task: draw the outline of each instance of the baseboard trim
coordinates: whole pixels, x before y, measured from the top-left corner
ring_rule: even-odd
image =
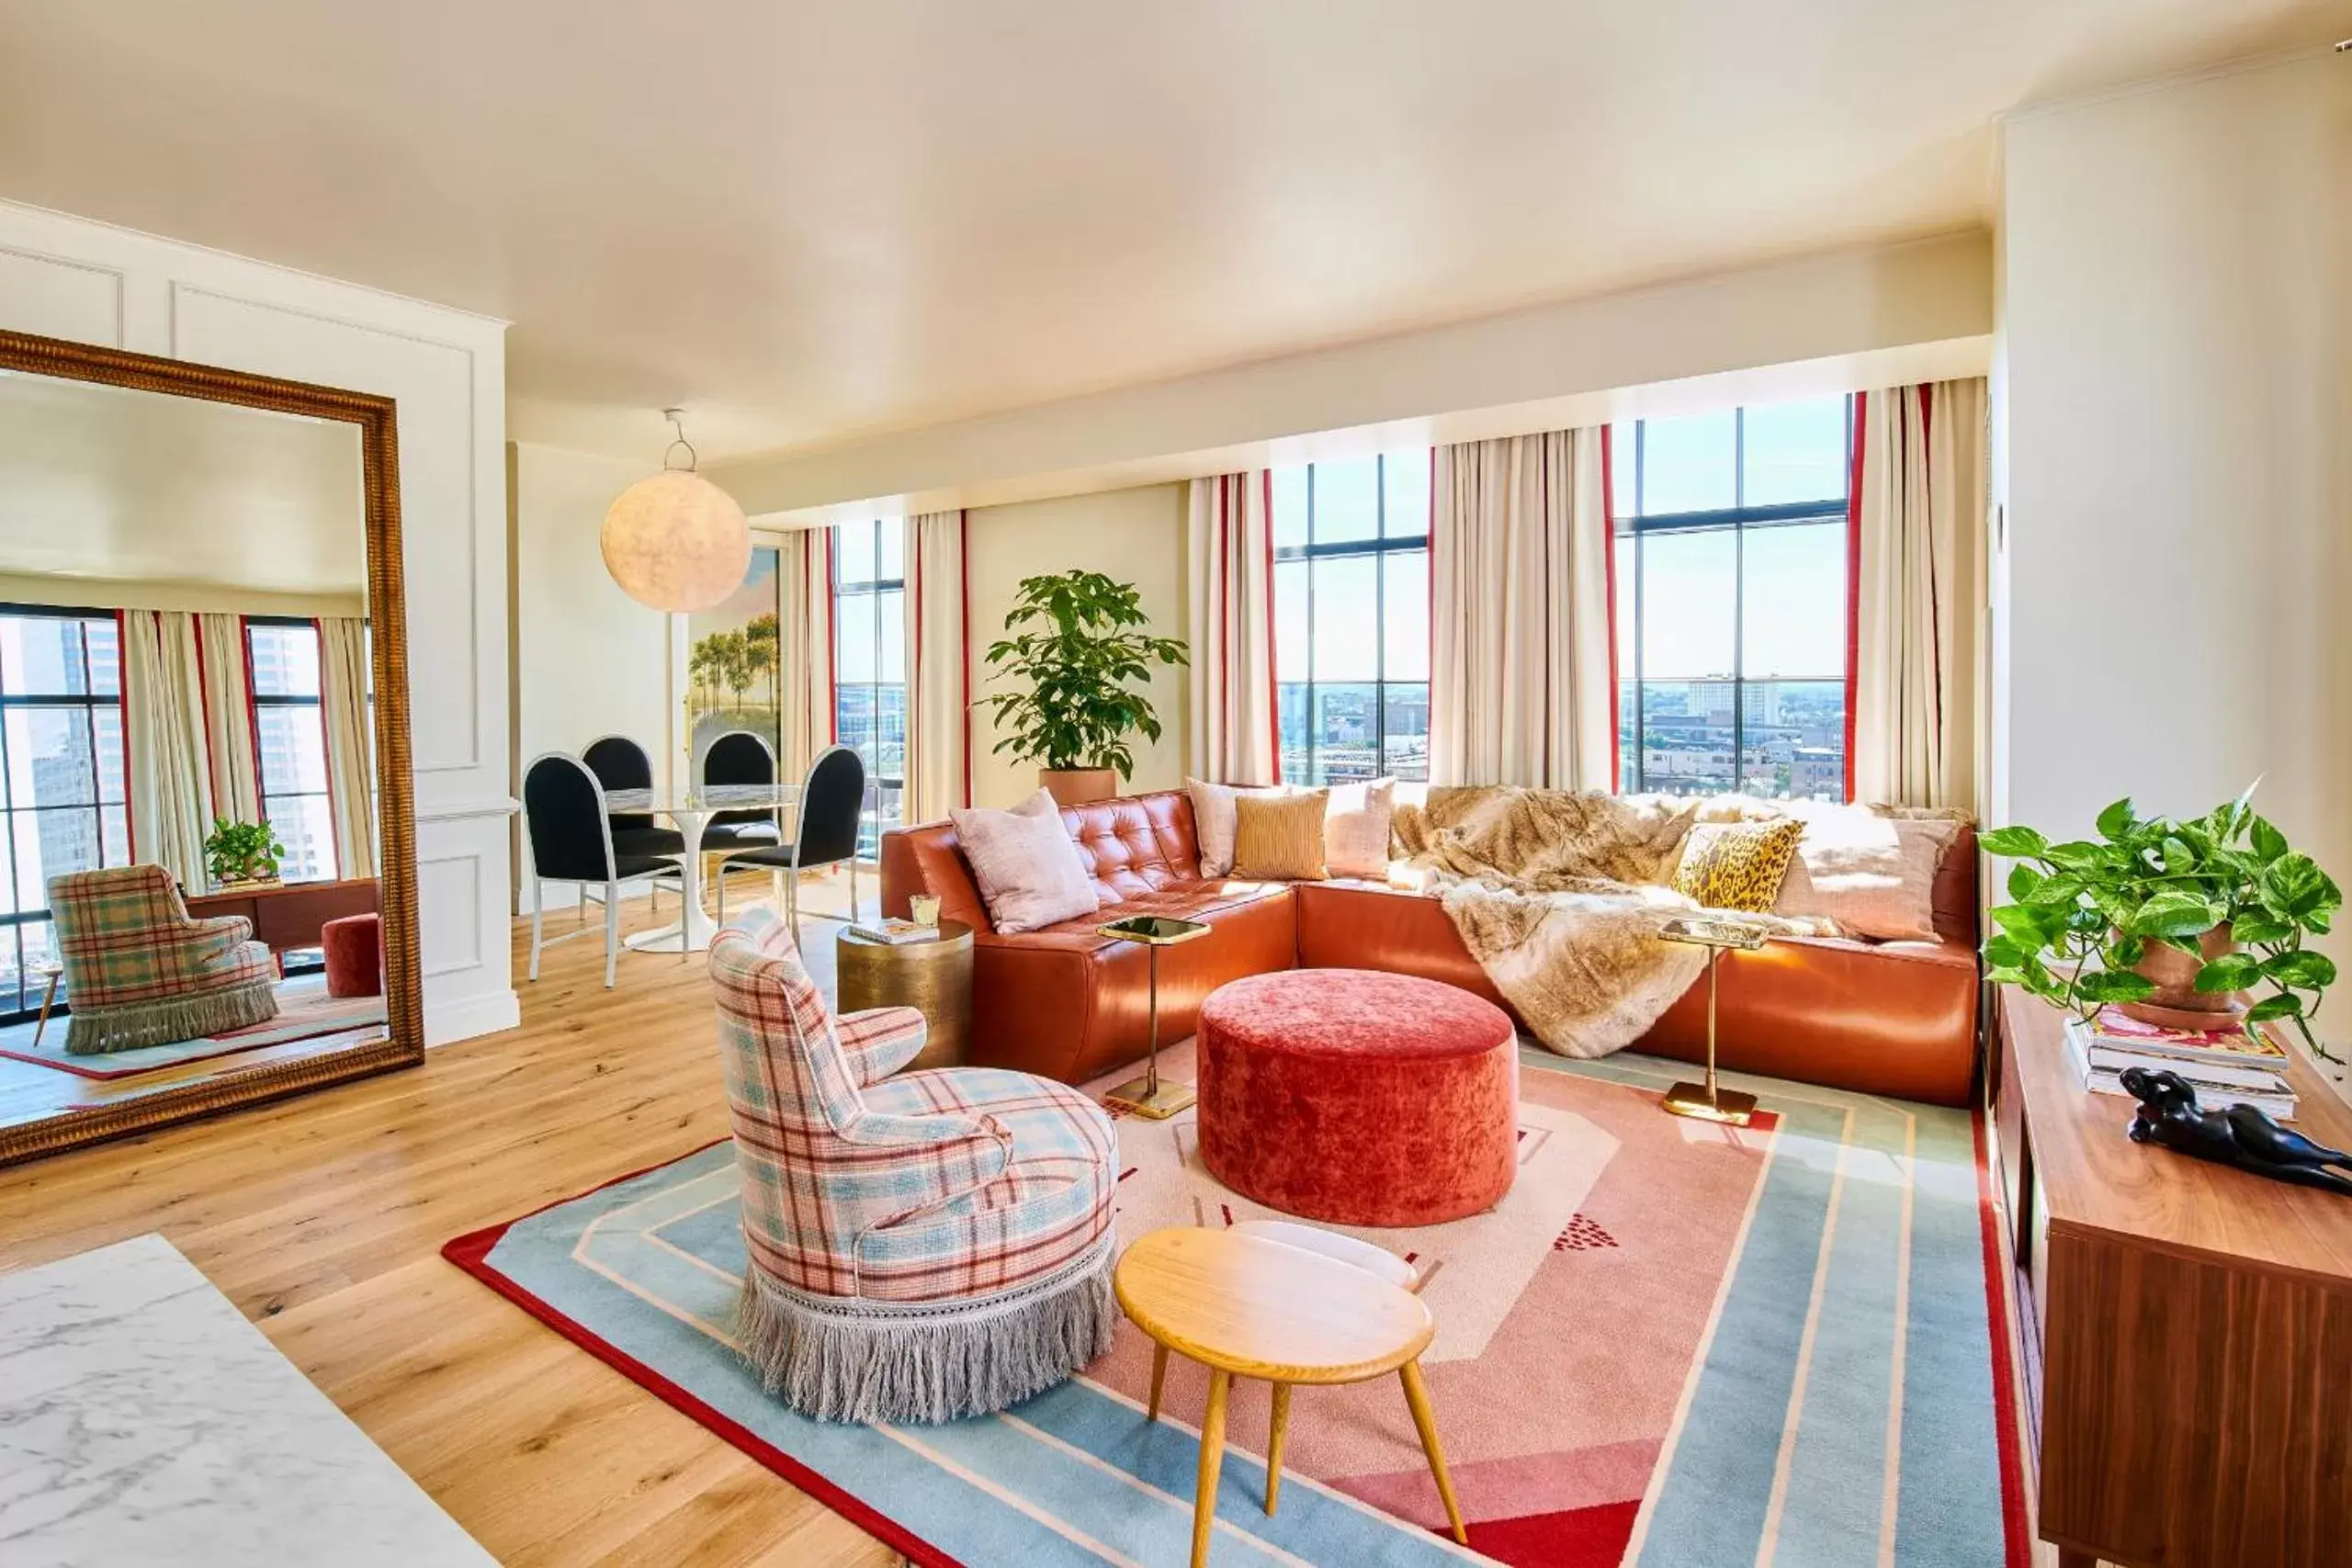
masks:
[[[511,988],[435,1003],[428,1002],[425,1010],[425,1043],[429,1048],[519,1027],[520,1007],[518,995]]]

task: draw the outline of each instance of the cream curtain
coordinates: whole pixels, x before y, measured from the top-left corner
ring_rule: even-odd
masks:
[[[193,617],[184,612],[122,611],[122,672],[127,751],[133,784],[129,795],[135,858],[163,866],[188,888],[206,886],[203,845],[212,818],[212,798],[207,766],[199,665]]]
[[[1867,393],[1859,411],[1860,478],[1854,512],[1856,590],[1852,765],[1854,799],[1923,807],[1975,809],[1978,629],[1985,599],[1986,382],[1975,378]]]
[[[968,593],[966,572],[967,515],[961,511],[914,516],[907,522],[904,557],[909,573],[908,619],[910,637],[906,781],[902,819],[910,824],[935,820],[969,803]]]
[[[833,741],[832,643],[830,529],[814,528],[786,534],[779,546],[778,576],[780,671],[780,750],[777,768],[780,782],[797,784],[819,753]]]
[[[323,617],[316,621],[320,637],[322,705],[326,739],[326,759],[334,843],[339,874],[345,879],[377,875],[376,831],[377,828],[366,621],[354,617]]]
[[[216,815],[249,824],[262,819],[243,617],[235,614],[206,613],[194,615],[202,675],[202,708],[212,809]]]
[[[1267,476],[1262,469],[1191,480],[1189,490],[1187,547],[1189,593],[1191,771],[1204,781],[1263,786],[1278,782],[1277,699],[1272,634],[1272,552]]]
[[[1602,465],[1605,431],[1599,427],[1439,446],[1432,454],[1430,778],[1438,784],[1511,784],[1571,789],[1611,789],[1614,694],[1610,690],[1609,525]]]

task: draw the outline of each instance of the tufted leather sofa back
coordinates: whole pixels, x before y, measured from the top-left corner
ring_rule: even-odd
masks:
[[[1099,900],[1113,904],[1199,880],[1198,848],[1190,796],[1178,789],[1128,796],[1062,809],[1062,821],[1091,871]],[[885,832],[882,846],[884,913],[904,918],[911,893],[925,890],[942,898],[942,916],[984,931],[993,930],[951,822],[941,821]]]
[[[1098,899],[1116,903],[1199,879],[1199,854],[1191,802],[1187,793],[1180,789],[1117,798],[1062,809],[1061,818],[1094,877]]]

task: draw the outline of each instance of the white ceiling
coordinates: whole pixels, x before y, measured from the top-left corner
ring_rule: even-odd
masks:
[[[2352,0],[1208,0],[1171,5],[1132,0],[410,0],[370,6],[305,0],[13,0],[0,10],[0,194],[511,319],[512,432],[520,438],[652,458],[665,438],[656,408],[682,402],[707,456],[809,447],[1807,250],[1974,226],[1988,214],[1993,116],[2021,102],[2352,32]]]
[[[363,478],[358,428],[354,424],[0,370],[0,573],[59,575],[115,581],[345,594],[366,591]]]

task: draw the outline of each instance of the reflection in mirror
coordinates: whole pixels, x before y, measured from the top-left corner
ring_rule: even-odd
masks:
[[[366,481],[359,424],[22,371],[0,371],[0,1129],[385,1041],[388,1031],[370,650]]]

